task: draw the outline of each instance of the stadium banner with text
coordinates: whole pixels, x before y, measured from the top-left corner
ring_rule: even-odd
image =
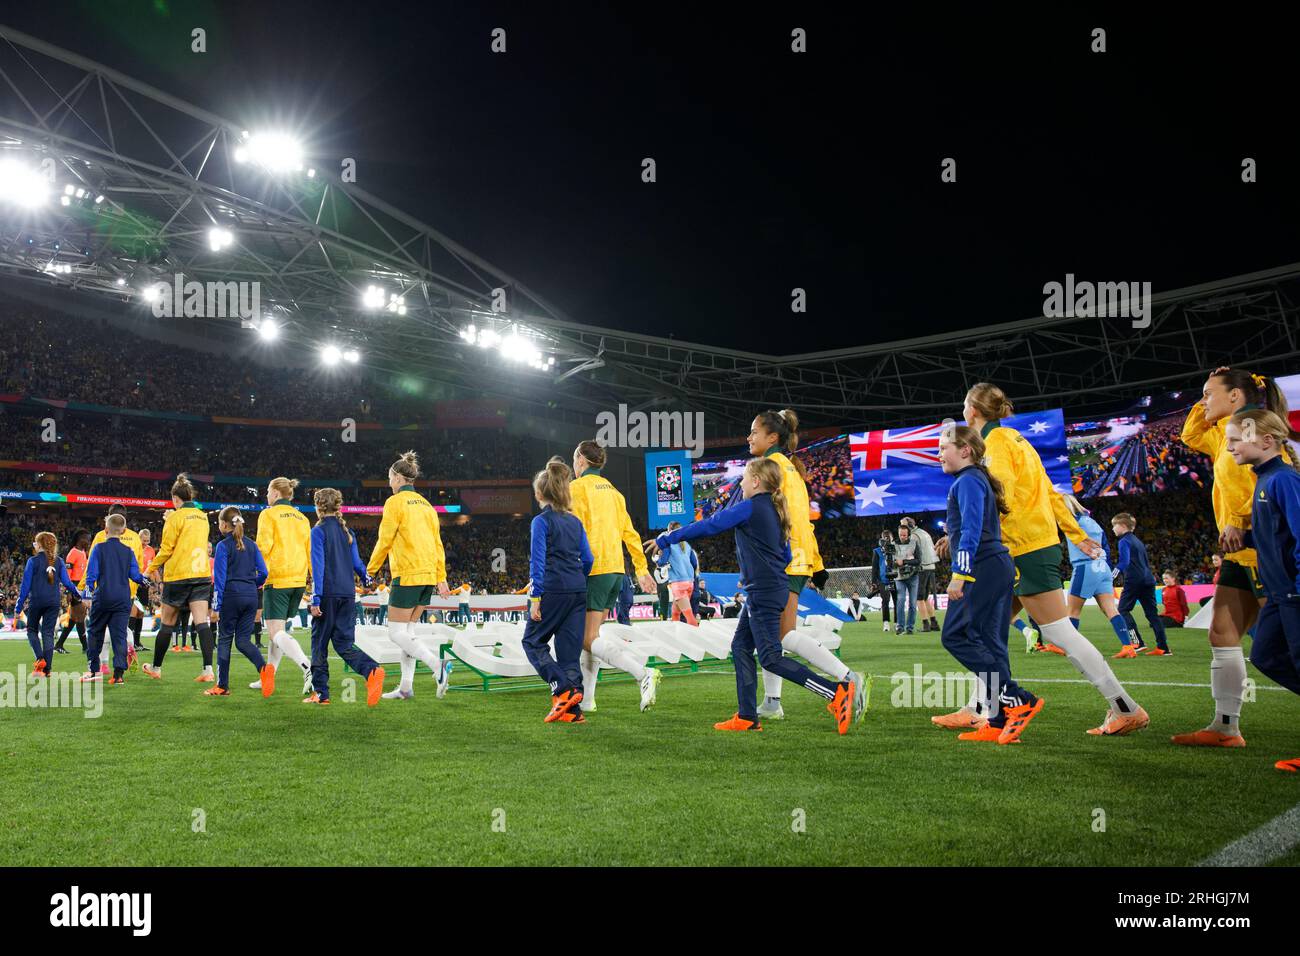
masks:
[[[161,510],[172,509],[171,499],[136,498],[110,495],[85,495],[0,489],[0,500],[45,503],[89,504],[106,506],[116,504],[126,507],[154,508]],[[196,502],[201,509],[210,511],[232,506],[246,512],[257,512],[270,507],[264,503],[250,502]],[[348,514],[379,515],[383,513],[383,505],[343,505],[341,511]],[[460,514],[462,509],[461,505],[433,505],[436,512],[450,514]],[[293,504],[298,511],[314,514],[316,510],[314,505]]]
[[[665,528],[671,520],[688,524],[694,512],[692,484],[685,479],[691,474],[691,461],[686,451],[663,451],[647,453],[645,457],[648,522],[649,528],[657,530]]]
[[[434,428],[504,428],[509,416],[509,403],[486,399],[441,400],[434,405]]]
[[[944,422],[924,425],[851,434],[849,438],[856,512],[859,516],[940,511],[945,509],[952,478],[943,472],[938,454],[938,443]],[[1002,424],[1018,431],[1037,451],[1055,488],[1062,493],[1069,493],[1071,485],[1063,412],[1060,408],[1016,415],[1003,419]]]
[[[462,508],[467,512],[473,514],[531,514],[534,500],[530,487],[504,487],[502,488],[467,488],[459,492]]]

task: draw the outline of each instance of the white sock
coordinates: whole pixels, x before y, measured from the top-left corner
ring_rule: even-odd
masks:
[[[767,670],[762,670],[762,677],[765,697],[779,701],[781,699],[783,680],[781,677]]]
[[[1217,708],[1213,729],[1228,735],[1239,735],[1239,724],[1246,670],[1242,647],[1212,647],[1211,678],[1212,694]]]
[[[584,650],[580,657],[580,665],[583,682],[583,699],[580,704],[581,709],[589,709],[595,706],[595,694],[599,671],[597,664],[591,652]]]
[[[822,671],[838,682],[848,680],[851,670],[837,657],[814,637],[792,630],[782,640],[782,644],[785,649],[801,657],[815,668]]]
[[[1124,715],[1134,713],[1140,708],[1133,698],[1128,695],[1114,674],[1101,652],[1071,624],[1067,617],[1054,622],[1041,624],[1039,629],[1045,640],[1056,645],[1066,652],[1067,658],[1084,677],[1089,680],[1117,714]]]
[[[110,657],[111,648],[106,640],[104,645],[101,650],[100,657],[101,664],[107,664]]]
[[[306,671],[310,670],[310,663],[297,641],[286,632],[279,632],[273,640],[272,656],[274,653],[274,647],[279,647],[283,655],[287,656],[302,669]]]
[[[411,622],[390,622],[388,626],[390,638],[404,654],[423,662],[437,675],[439,664],[436,654],[414,638]]]
[[[592,653],[611,665],[630,674],[640,681],[646,677],[645,667],[637,663],[636,659],[623,647],[623,641],[607,638],[602,635],[597,637],[592,646]]]
[[[283,652],[277,639],[280,634],[283,633],[283,624],[279,629],[272,631],[268,623],[266,632],[269,649],[266,658],[268,664],[272,667],[273,671],[278,671],[279,662],[283,656]]]
[[[400,662],[400,668],[401,674],[400,678],[399,689],[404,693],[413,693],[413,686],[416,664],[416,659],[403,651]]]

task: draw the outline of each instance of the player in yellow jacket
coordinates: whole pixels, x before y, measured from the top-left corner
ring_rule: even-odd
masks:
[[[1216,710],[1212,724],[1202,730],[1171,737],[1175,744],[1190,746],[1245,747],[1239,726],[1246,670],[1240,637],[1253,626],[1263,603],[1263,591],[1258,579],[1256,551],[1244,545],[1244,535],[1250,528],[1256,477],[1252,466],[1238,465],[1226,447],[1225,426],[1234,414],[1242,410],[1263,409],[1277,413],[1285,423],[1289,418],[1286,399],[1274,380],[1240,369],[1221,367],[1212,372],[1203,386],[1202,398],[1190,410],[1180,438],[1187,447],[1211,457],[1213,466],[1212,505],[1224,555],[1213,597],[1213,612],[1208,634],[1212,652],[1211,688]]]
[[[654,704],[661,675],[657,669],[644,667],[625,648],[622,640],[600,635],[600,629],[609,611],[614,608],[623,585],[625,564],[623,554],[626,549],[642,589],[652,593],[655,589],[642,548],[642,540],[631,523],[624,497],[601,472],[607,460],[605,449],[594,440],[584,440],[574,450],[572,467],[575,477],[569,486],[573,513],[581,521],[593,554],[593,564],[587,579],[586,611],[584,626],[584,652],[581,660],[584,696],[579,706],[585,714],[596,711],[595,692],[599,669],[597,658],[636,677],[640,685],[642,712]]]
[[[432,598],[434,589],[444,601],[450,597],[437,512],[431,504],[415,490],[414,483],[421,473],[415,451],[407,451],[390,467],[388,477],[392,496],[385,502],[377,540],[368,564],[368,575],[375,578],[387,559],[391,580],[387,624],[389,636],[401,651],[401,679],[398,688],[383,695],[384,699],[409,699],[414,696],[413,683],[416,660],[423,661],[434,674],[437,682],[436,696],[441,699],[447,691],[450,668],[432,651],[414,636],[413,627]]]
[[[1009,627],[1022,606],[1038,624],[1040,633],[1052,645],[1059,647],[1077,670],[1088,679],[1108,703],[1107,715],[1099,726],[1086,731],[1092,735],[1123,736],[1148,726],[1150,717],[1125,690],[1103,655],[1071,622],[1061,580],[1061,531],[1089,557],[1099,556],[1100,548],[1079,526],[1061,494],[1052,485],[1036,449],[1018,432],[1000,422],[1014,413],[1006,394],[996,385],[981,382],[969,389],[962,412],[967,425],[979,431],[985,443],[987,469],[1003,486],[1009,511],[1001,520],[1002,536],[1017,570]],[[1003,731],[989,724],[989,716],[969,704],[957,712],[931,719],[938,727],[972,729],[976,734],[963,739],[996,741]],[[1005,710],[1008,726],[1017,722],[1019,734],[1043,706],[1041,697],[1035,703]],[[949,540],[942,538],[935,548],[941,558],[947,557]]]
[[[291,503],[299,481],[278,476],[269,483],[266,494],[268,508],[259,514],[255,541],[267,565],[268,576],[262,591],[262,615],[269,641],[268,663],[275,672],[283,656],[287,656],[303,671],[303,695],[312,693],[310,660],[285,625],[296,612],[305,590],[310,562],[311,520]],[[258,679],[250,684],[250,688],[260,689],[263,683]]]
[[[780,467],[782,478],[781,488],[790,522],[790,546],[792,559],[786,570],[789,586],[787,602],[780,619],[782,647],[830,676],[836,682],[852,682],[856,693],[852,711],[860,721],[866,709],[866,680],[863,674],[853,672],[837,657],[811,635],[800,634],[797,625],[799,596],[813,574],[821,569],[821,559],[810,516],[809,493],[803,464],[793,456],[798,446],[798,418],[793,409],[767,410],[754,417],[748,439],[750,455],[769,458]],[[778,675],[763,669],[764,700],[757,709],[760,719],[780,719],[784,717],[781,699],[783,681]]]
[[[155,643],[153,665],[145,664],[142,671],[152,678],[161,679],[163,660],[171,643],[172,635],[181,609],[188,607],[191,620],[195,625],[203,657],[204,670],[195,681],[209,683],[216,682],[212,669],[214,642],[208,616],[213,587],[209,557],[210,522],[195,500],[195,489],[183,472],[178,475],[171,489],[173,510],[166,515],[159,547],[146,573],[162,583],[161,623]]]

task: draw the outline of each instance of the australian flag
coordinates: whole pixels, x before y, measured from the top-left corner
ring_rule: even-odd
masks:
[[[853,469],[856,515],[861,516],[944,510],[952,478],[942,471],[938,454],[939,439],[945,424],[935,424],[850,434],[850,447]],[[1071,482],[1062,409],[1016,415],[1003,420],[1002,424],[1020,432],[1038,452],[1050,479],[1058,491],[1069,493]]]

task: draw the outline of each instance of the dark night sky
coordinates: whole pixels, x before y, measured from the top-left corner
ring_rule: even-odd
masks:
[[[1287,20],[1210,18],[1174,23],[1172,12],[1140,24],[1127,13],[950,14],[930,4],[909,19],[886,19],[868,4],[855,14],[831,5],[756,6],[520,4],[199,3],[158,2],[53,2],[5,11],[9,25],[91,57],[250,127],[265,119],[292,120],[306,129],[317,166],[356,156],[361,186],[421,218],[542,293],[579,321],[779,354],[833,348],[1024,318],[1041,310],[1041,284],[1073,272],[1082,279],[1152,281],[1157,291],[1300,260],[1289,30]],[[788,296],[795,285],[809,290],[809,316],[792,324]],[[1240,183],[1240,160],[1249,154],[1260,161],[1260,183]],[[209,29],[209,54],[187,52],[192,26]],[[489,31],[499,25],[508,31],[508,54],[489,53]],[[1109,53],[1089,53],[1089,30],[1108,27]],[[658,160],[659,183],[647,186],[638,178],[644,155]],[[791,27],[808,29],[810,53],[789,53]],[[957,158],[958,184],[939,183],[939,160]]]

